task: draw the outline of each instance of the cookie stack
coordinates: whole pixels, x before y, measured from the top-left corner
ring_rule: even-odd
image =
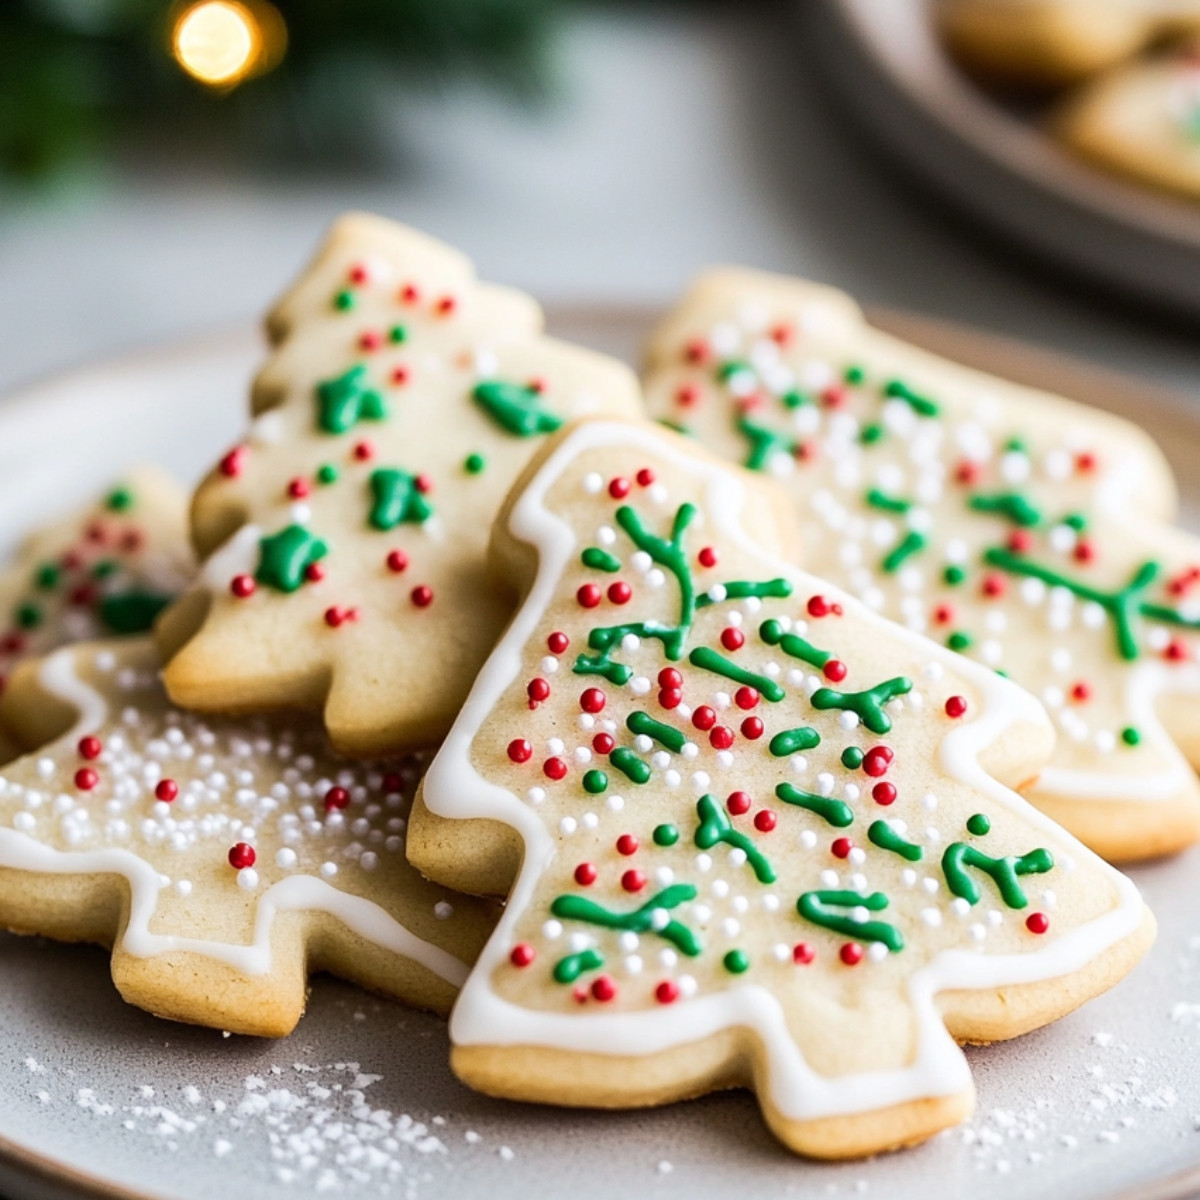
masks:
[[[528,297],[479,282],[457,251],[375,217],[347,216],[269,319],[272,353],[253,390],[253,422],[198,488],[190,509],[195,568],[182,547],[182,499],[141,479],[115,488],[96,509],[33,538],[10,570],[0,715],[0,924],[15,931],[111,945],[114,981],[125,999],[158,1015],[244,1033],[285,1036],[302,1017],[309,975],[326,970],[407,1003],[450,1014],[453,1070],[472,1087],[509,1099],[611,1107],[659,1104],[730,1086],[754,1088],[770,1128],[796,1152],[841,1158],[919,1141],[969,1114],[974,1090],[959,1043],[1006,1039],[1053,1021],[1120,980],[1151,945],[1155,923],[1132,884],[1109,864],[1182,849],[1200,835],[1200,792],[1188,762],[1200,758],[1200,542],[1174,528],[1172,480],[1155,446],[1124,421],[957,367],[871,330],[848,297],[808,283],[741,271],[715,271],[692,287],[652,340],[642,387],[621,364],[548,338]]]

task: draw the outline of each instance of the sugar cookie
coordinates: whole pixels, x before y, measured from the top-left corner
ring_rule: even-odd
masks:
[[[0,769],[0,925],[15,931],[113,946],[113,981],[127,1001],[164,1017],[250,1034],[277,1036],[290,1032],[304,1011],[309,973],[326,970],[377,992],[444,1013],[495,921],[494,905],[452,894],[422,879],[404,860],[404,838],[411,788],[424,762],[413,758],[389,764],[348,763],[331,755],[319,724],[313,718],[209,720],[173,708],[158,681],[159,656],[148,638],[70,646],[19,668],[0,703],[0,715],[39,750]]]
[[[641,403],[633,374],[612,359],[545,338],[538,306],[523,294],[476,282],[469,262],[453,249],[388,221],[360,215],[341,218],[317,258],[268,318],[273,354],[254,387],[251,431],[199,488],[193,507],[193,536],[205,563],[201,584],[162,620],[159,643],[171,659],[164,675],[170,696],[191,710],[235,712],[282,707],[322,710],[334,743],[346,753],[370,754],[424,745],[444,733],[512,608],[487,580],[484,564],[487,531],[512,481],[544,435],[584,413],[637,414]]]
[[[1154,924],[1132,884],[1006,788],[1038,770],[1053,733],[1037,701],[995,673],[882,619],[847,594],[763,551],[745,535],[775,545],[773,485],[719,463],[683,439],[648,425],[595,421],[567,430],[541,452],[496,525],[495,558],[526,596],[424,780],[408,849],[424,870],[463,885],[492,886],[519,868],[503,917],[452,1012],[453,1067],[466,1083],[492,1094],[534,1101],[613,1107],[658,1104],[728,1086],[754,1087],[770,1127],[793,1150],[829,1158],[868,1153],[920,1140],[966,1116],[973,1100],[969,1069],[954,1041],[1008,1038],[1059,1017],[1121,978],[1150,944]]]

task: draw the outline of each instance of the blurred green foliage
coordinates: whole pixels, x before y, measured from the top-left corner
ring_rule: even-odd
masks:
[[[287,53],[276,69],[225,91],[209,88],[188,76],[173,60],[170,42],[175,20],[191,5],[173,0],[0,0],[0,176],[36,178],[83,157],[109,154],[138,135],[177,144],[181,136],[221,145],[268,146],[279,156],[327,159],[349,147],[369,148],[377,112],[371,111],[382,81],[428,84],[472,76],[525,99],[544,93],[549,76],[549,50],[555,21],[571,0],[273,0],[287,28]]]

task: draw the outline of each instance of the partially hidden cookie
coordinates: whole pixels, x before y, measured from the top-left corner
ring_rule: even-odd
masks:
[[[1170,471],[1147,435],[1127,421],[954,365],[873,330],[848,298],[827,288],[765,274],[722,269],[701,277],[658,331],[649,352],[646,402],[654,415],[680,424],[720,455],[777,477],[791,493],[802,521],[804,567],[847,587],[870,607],[1018,681],[1045,703],[1059,732],[1054,756],[1022,789],[1025,796],[1107,858],[1126,861],[1181,849],[1200,835],[1200,788],[1189,762],[1200,764],[1200,540],[1168,524],[1176,507]]]
[[[186,495],[175,481],[156,469],[142,468],[130,472],[89,505],[32,532],[0,571],[0,691],[18,663],[67,643],[101,637],[147,632],[161,610],[190,584],[195,570],[187,536]],[[19,748],[0,723],[0,763],[11,759]]]
[[[1191,47],[1138,61],[1097,78],[1068,96],[1050,117],[1051,130],[1073,149],[1095,163],[1152,186],[1194,198],[1200,197],[1200,41]]]
[[[845,593],[757,547],[780,542],[772,485],[719,463],[677,436],[648,426],[597,421],[566,431],[541,453],[496,525],[496,558],[526,596],[425,777],[408,851],[426,872],[485,889],[517,870],[504,914],[452,1012],[453,1068],[466,1083],[491,1094],[541,1102],[618,1107],[658,1104],[730,1086],[753,1087],[770,1127],[793,1150],[825,1157],[859,1155],[917,1141],[965,1117],[972,1105],[971,1073],[955,1042],[1003,1039],[1050,1022],[1117,981],[1148,947],[1154,926],[1133,885],[1008,789],[1039,769],[1053,736],[1038,702],[996,674],[878,616]]]
[[[0,704],[0,713],[36,751],[0,769],[0,926],[16,932],[113,946],[112,979],[126,1001],[163,1017],[249,1034],[277,1036],[290,1032],[304,1011],[309,974],[324,970],[410,1004],[445,1012],[494,923],[494,905],[450,893],[422,879],[405,861],[404,844],[411,792],[424,762],[419,756],[388,763],[348,762],[331,754],[319,722],[312,718],[211,720],[172,707],[158,679],[159,659],[152,642],[143,638],[72,646],[18,668]]]
[[[1175,33],[1200,30],[1200,4],[1194,0],[937,0],[933,7],[934,18],[949,47],[968,69],[989,81],[1008,86],[1042,89],[1073,83],[1125,61],[1155,39]]]
[[[612,359],[544,337],[540,310],[527,295],[477,282],[468,259],[441,243],[382,219],[359,215],[341,218],[315,260],[269,316],[273,353],[253,388],[253,426],[200,487],[193,505],[193,537],[205,564],[200,585],[163,619],[160,643],[171,658],[164,679],[174,700],[193,710],[239,712],[287,706],[321,710],[336,746],[349,753],[370,754],[424,745],[444,733],[511,610],[511,601],[488,582],[484,561],[488,529],[510,485],[544,435],[586,413],[637,414],[641,403],[634,375]]]

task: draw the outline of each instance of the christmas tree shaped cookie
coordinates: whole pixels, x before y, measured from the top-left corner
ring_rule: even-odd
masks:
[[[195,571],[186,537],[186,498],[174,480],[155,470],[143,468],[116,483],[93,503],[30,534],[0,574],[0,693],[17,663],[67,643],[104,636],[145,632],[165,605],[189,584]],[[9,732],[0,725],[0,763],[18,753]]]
[[[312,718],[209,720],[173,708],[161,689],[158,652],[145,638],[81,644],[21,665],[0,703],[0,713],[36,751],[0,769],[0,926],[17,932],[113,946],[113,980],[126,1000],[164,1017],[256,1035],[277,1036],[290,1032],[304,1011],[308,974],[327,970],[379,993],[445,1012],[495,921],[492,904],[453,895],[421,878],[405,861],[404,844],[411,789],[425,763],[416,757],[390,763],[349,763],[332,755],[320,725]]]
[[[422,745],[445,732],[512,607],[486,578],[484,556],[488,529],[512,481],[545,435],[584,413],[636,414],[641,402],[631,372],[613,360],[545,338],[538,307],[525,295],[477,282],[466,258],[440,243],[381,219],[354,215],[340,219],[316,259],[268,318],[273,354],[254,387],[252,427],[199,488],[193,507],[193,536],[205,564],[201,585],[163,619],[160,644],[171,657],[165,676],[168,691],[179,704],[201,711],[248,711],[286,706],[322,710],[333,741],[346,753],[369,754]]]
[[[496,526],[495,559],[526,596],[424,780],[408,851],[426,873],[484,891],[513,882],[504,915],[452,1012],[453,1067],[467,1083],[493,1094],[529,1100],[618,1107],[661,1103],[732,1085],[754,1087],[771,1128],[794,1150],[824,1156],[856,1155],[918,1140],[964,1117],[972,1103],[971,1075],[954,1041],[1008,1038],[1059,1017],[1121,978],[1149,944],[1154,926],[1132,884],[1005,787],[1032,774],[1050,750],[1052,732],[1037,701],[994,673],[875,615],[846,593],[775,558],[747,539],[779,545],[772,486],[724,465],[654,426],[596,421],[561,434],[525,476]]]
[[[651,349],[646,397],[654,415],[685,428],[717,453],[778,478],[792,494],[803,521],[803,565],[851,590],[870,607],[1022,683],[1046,705],[1059,733],[1052,761],[1022,789],[1028,798],[1107,858],[1128,860],[1180,849],[1200,834],[1200,788],[1187,760],[1200,761],[1200,541],[1168,524],[1174,512],[1173,485],[1166,463],[1143,432],[1118,418],[959,367],[870,329],[848,297],[811,284],[747,272],[717,271],[699,281],[658,333]]]

